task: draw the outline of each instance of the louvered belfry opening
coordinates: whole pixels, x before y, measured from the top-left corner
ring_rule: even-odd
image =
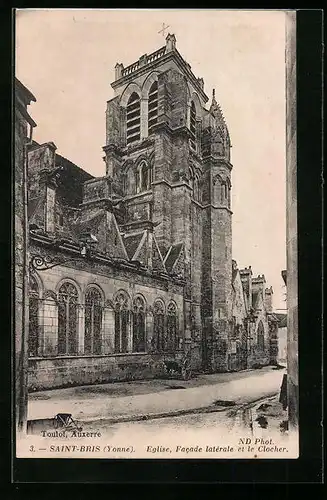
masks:
[[[190,141],[191,147],[195,152],[196,148],[196,114],[195,105],[193,101],[192,100],[191,109],[190,125],[191,139]]]
[[[140,140],[140,99],[137,93],[134,92],[130,97],[127,105],[126,114],[126,141],[128,145],[136,141]]]
[[[196,150],[196,111],[194,102],[193,101],[191,105],[190,116],[190,129],[191,135],[190,144],[192,149],[195,150]]]
[[[150,136],[154,131],[154,127],[158,120],[158,83],[154,82],[151,87],[149,92],[148,101],[148,135]]]

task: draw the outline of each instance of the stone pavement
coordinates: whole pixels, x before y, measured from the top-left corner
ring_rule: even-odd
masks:
[[[28,420],[51,419],[58,413],[71,413],[74,419],[81,422],[101,420],[122,421],[178,414],[178,412],[190,412],[212,406],[216,400],[232,401],[238,404],[243,404],[273,395],[279,392],[284,371],[268,367],[263,369],[227,374],[218,374],[201,376],[196,380],[186,382],[169,380],[106,384],[101,386],[85,386],[81,388],[71,388],[39,392],[30,395],[28,407]],[[117,391],[111,394],[116,385],[120,386]]]

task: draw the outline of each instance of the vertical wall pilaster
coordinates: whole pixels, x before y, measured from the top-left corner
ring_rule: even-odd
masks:
[[[129,319],[127,329],[128,333],[127,344],[127,352],[133,352],[133,312],[130,312],[129,317]]]
[[[38,304],[38,337],[37,341],[38,345],[37,350],[37,354],[38,356],[42,356],[44,351],[44,301],[41,299],[39,299]]]
[[[114,353],[115,337],[115,321],[114,310],[106,307],[104,310],[103,321],[103,334],[102,336],[103,354],[107,354]]]
[[[43,316],[43,337],[44,341],[43,346],[43,355],[47,356],[54,356],[58,354],[58,308],[55,300],[49,298],[44,301]]]
[[[79,305],[78,312],[78,332],[77,330],[78,353],[81,355],[85,354],[84,353],[84,349],[85,319],[85,309],[84,305]]]
[[[149,309],[146,314],[146,349],[147,351],[151,350],[151,348],[153,341],[152,341],[154,333],[154,321],[153,314]]]

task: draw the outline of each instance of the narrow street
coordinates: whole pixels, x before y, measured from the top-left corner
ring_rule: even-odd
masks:
[[[96,456],[106,458],[223,458],[271,456],[271,452],[288,458],[290,452],[297,454],[287,443],[287,434],[280,427],[287,419],[287,413],[279,402],[280,387],[285,369],[266,368],[226,374],[202,375],[189,381],[169,380],[154,380],[80,387],[33,393],[29,402],[29,419],[34,427],[29,434],[29,443],[45,456],[62,456],[65,452],[67,457]],[[74,423],[69,429],[53,427],[54,415],[61,413],[71,413]]]
[[[282,380],[284,369],[278,370],[271,367],[267,367],[260,370],[251,370],[242,372],[206,375],[201,375],[189,381],[171,380],[158,380],[138,381],[79,387],[38,392],[30,395],[29,399],[28,414],[29,420],[46,419],[52,418],[58,413],[71,413],[75,419],[84,424],[88,422],[107,421],[107,424],[152,418],[175,416],[185,413],[195,413],[200,409],[204,410],[210,408],[221,411],[225,406],[240,405],[274,395],[279,392]]]

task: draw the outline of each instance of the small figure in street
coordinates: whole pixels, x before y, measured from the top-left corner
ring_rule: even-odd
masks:
[[[287,374],[284,374],[283,377],[280,393],[279,402],[282,404],[283,410],[286,410],[288,405],[287,398]]]

